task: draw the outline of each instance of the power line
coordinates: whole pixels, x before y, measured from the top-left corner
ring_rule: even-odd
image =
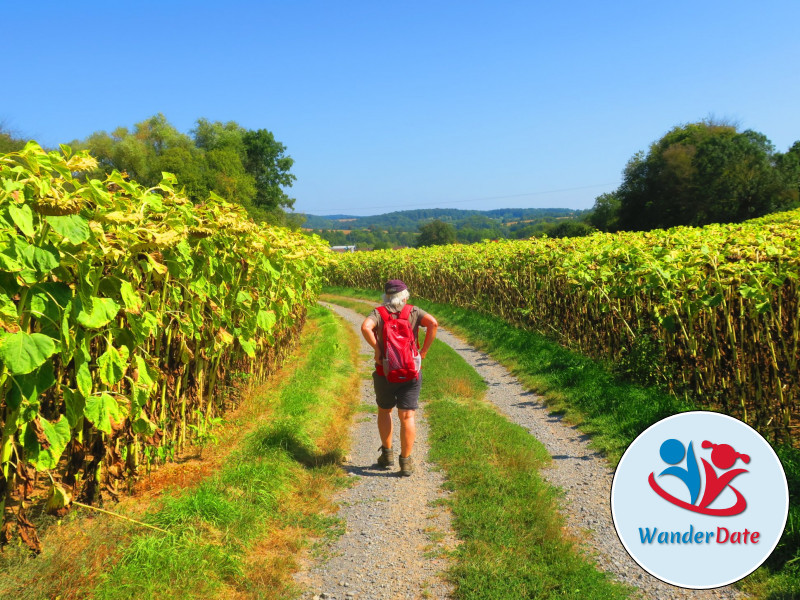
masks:
[[[344,214],[348,211],[355,211],[392,208],[402,210],[413,207],[428,207],[432,204],[443,205],[461,204],[521,197],[551,194],[555,193],[588,189],[613,185],[618,185],[619,181],[584,186],[543,191],[539,191],[509,195],[477,198],[465,200],[460,200],[435,202],[428,202],[415,204],[389,205],[380,206],[336,208],[326,208],[329,214],[336,212]]]

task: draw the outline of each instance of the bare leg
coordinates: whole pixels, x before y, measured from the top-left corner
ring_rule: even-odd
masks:
[[[398,409],[398,414],[400,421],[401,458],[408,457],[412,452],[415,439],[416,430],[415,425],[415,410]]]
[[[384,448],[391,448],[392,442],[393,424],[391,414],[393,409],[385,409],[378,407],[378,416],[377,421],[381,442]]]

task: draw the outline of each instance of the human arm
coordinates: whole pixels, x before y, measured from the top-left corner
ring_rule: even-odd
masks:
[[[431,345],[436,337],[438,326],[438,321],[431,315],[426,313],[420,321],[419,325],[426,329],[423,345],[420,351],[420,355],[424,359]]]
[[[362,335],[369,345],[373,348],[375,361],[376,363],[380,363],[382,359],[381,352],[379,348],[377,337],[375,332],[377,325],[377,323],[371,316],[366,318],[362,324],[361,329]]]

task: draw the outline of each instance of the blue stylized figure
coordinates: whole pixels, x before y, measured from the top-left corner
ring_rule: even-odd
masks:
[[[661,472],[659,476],[666,475],[673,475],[681,479],[687,487],[690,493],[690,503],[694,505],[699,495],[701,484],[700,472],[691,441],[688,447],[688,453],[685,449],[683,443],[676,439],[668,439],[661,444],[660,451],[660,456],[667,464],[676,465],[681,462],[686,454],[686,468],[675,466],[671,466]]]

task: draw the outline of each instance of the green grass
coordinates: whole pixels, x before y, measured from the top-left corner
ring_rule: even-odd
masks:
[[[455,563],[449,575],[456,587],[456,597],[462,599],[554,598],[628,598],[628,591],[597,570],[562,534],[564,522],[557,509],[558,492],[540,478],[538,470],[550,460],[545,448],[523,428],[510,422],[491,406],[480,400],[487,386],[480,377],[451,347],[437,341],[432,347],[427,359],[422,392],[430,425],[430,458],[443,468],[447,477],[446,486],[454,492],[448,503],[453,513],[453,525],[462,542],[454,552]]]
[[[800,450],[780,446],[776,451],[784,468],[789,486],[790,509],[784,533],[778,545],[762,567],[744,581],[742,586],[744,590],[756,597],[771,600],[795,600],[800,598]]]
[[[613,467],[625,449],[639,433],[660,419],[676,413],[700,408],[688,402],[674,397],[659,389],[630,382],[615,374],[611,367],[567,349],[539,334],[517,328],[496,317],[413,297],[409,301],[434,314],[441,324],[488,353],[508,368],[529,388],[541,394],[551,410],[565,413],[567,418],[591,436],[591,444],[606,455]],[[742,583],[744,589],[758,597],[770,600],[786,600],[800,597],[800,450],[787,447],[775,447],[787,476],[790,493],[790,508],[786,529],[778,546],[764,566]],[[326,287],[325,294],[351,297],[350,307],[364,309],[366,301],[373,305],[379,301],[380,292],[337,287]],[[348,301],[337,299],[337,303],[348,306]]]

